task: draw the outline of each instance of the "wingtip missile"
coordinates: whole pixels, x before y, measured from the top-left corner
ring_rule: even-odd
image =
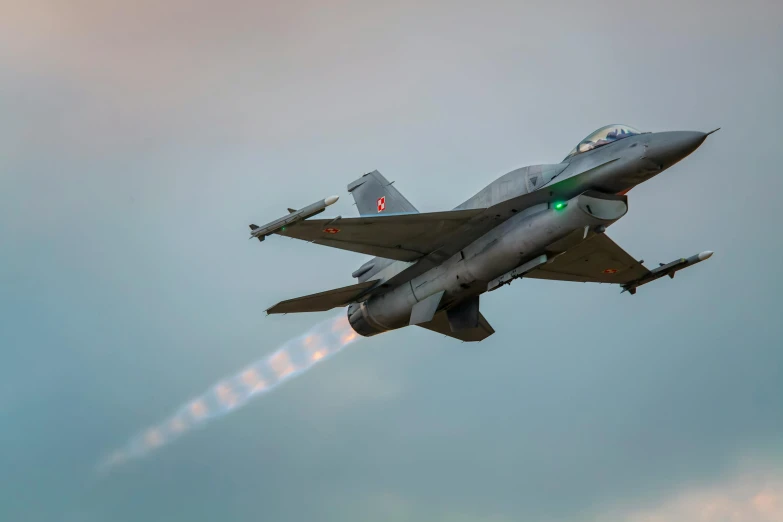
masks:
[[[267,236],[277,232],[283,231],[286,227],[316,215],[324,211],[326,207],[335,203],[339,198],[339,196],[333,195],[297,210],[290,208],[288,209],[289,213],[285,216],[261,226],[250,224],[251,231],[250,238],[256,238],[262,241]]]
[[[623,285],[623,289],[621,293],[628,292],[633,296],[636,292],[637,288],[665,276],[673,279],[676,273],[681,270],[690,266],[697,264],[710,258],[715,252],[707,250],[687,258],[682,258],[666,264],[661,264],[644,276],[636,280]]]
[[[258,236],[253,233],[260,228],[259,226],[254,224],[250,224],[249,227],[251,231],[251,236],[247,239],[251,239],[256,238],[261,242],[265,240],[265,236]]]

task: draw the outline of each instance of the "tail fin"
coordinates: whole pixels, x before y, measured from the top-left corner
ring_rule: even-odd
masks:
[[[396,214],[401,213],[418,213],[417,209],[391,184],[381,173],[376,170],[366,174],[348,185],[347,189],[353,196],[360,215],[376,215],[380,213]]]

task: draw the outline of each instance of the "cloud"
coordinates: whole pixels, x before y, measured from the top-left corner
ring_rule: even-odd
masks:
[[[620,522],[783,522],[783,471],[763,471],[757,470],[742,472],[713,485],[690,485],[662,500],[658,505],[648,508],[631,510],[626,513],[608,518]]]
[[[542,6],[516,2],[415,5],[339,0],[335,3],[182,0],[126,2],[32,0],[5,3],[0,23],[0,184],[1,288],[0,345],[9,347],[0,366],[0,411],[9,429],[0,432],[8,463],[0,497],[0,519],[53,520],[68,506],[94,520],[273,520],[582,521],[589,510],[607,508],[601,522],[741,517],[768,522],[781,509],[779,476],[760,465],[741,475],[728,466],[737,451],[781,439],[780,277],[771,261],[782,257],[773,188],[780,184],[776,143],[782,79],[775,50],[781,48],[780,0],[655,5],[654,11],[618,2]],[[611,288],[527,280],[482,299],[482,310],[498,333],[476,347],[412,327],[364,340],[251,407],[90,489],[79,482],[102,452],[140,428],[167,417],[176,406],[319,320],[311,317],[261,318],[263,309],[279,300],[348,284],[361,256],[278,238],[260,245],[246,241],[247,224],[339,190],[341,215],[356,215],[344,184],[377,167],[423,210],[449,209],[512,167],[557,161],[587,132],[614,120],[651,130],[724,127],[696,155],[632,193],[634,211],[612,230],[612,237],[633,255],[660,262],[707,248],[720,252],[713,262],[630,299]]]

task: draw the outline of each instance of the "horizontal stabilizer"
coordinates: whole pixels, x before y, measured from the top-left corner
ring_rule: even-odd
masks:
[[[267,314],[278,314],[308,312],[326,311],[338,307],[348,305],[370,288],[376,284],[377,280],[373,280],[357,284],[279,302],[270,308],[266,310]]]
[[[478,322],[478,326],[453,332],[446,311],[437,312],[432,321],[417,325],[424,328],[465,342],[476,342],[484,340],[495,332],[491,326],[481,313],[479,313]]]

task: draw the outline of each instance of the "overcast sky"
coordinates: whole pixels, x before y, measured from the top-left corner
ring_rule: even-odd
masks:
[[[780,152],[783,80],[783,5],[779,0],[616,2],[321,2],[0,0],[0,519],[11,521],[115,522],[146,521],[451,521],[766,522],[783,520],[783,292]],[[334,313],[264,317],[263,310],[280,300],[348,284],[364,256],[281,238],[249,242],[247,224],[266,221],[331,194],[342,195],[328,215],[357,213],[344,186],[364,173],[377,168],[422,211],[450,209],[513,167],[560,161],[581,138],[608,123],[623,123],[648,131],[721,129],[688,159],[629,193],[630,211],[608,234],[630,253],[652,265],[710,249],[717,252],[708,262],[640,289],[633,298],[611,286],[524,280],[482,298],[482,311],[498,333],[479,344],[466,344],[414,327],[362,340],[272,394],[102,478],[93,472],[98,459],[187,400]]]

